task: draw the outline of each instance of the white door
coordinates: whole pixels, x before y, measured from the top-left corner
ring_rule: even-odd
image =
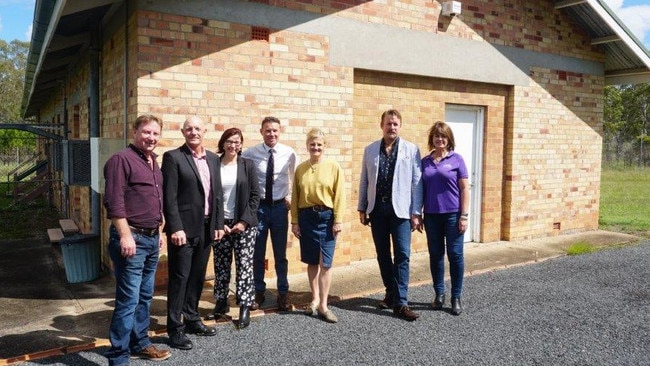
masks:
[[[462,156],[467,166],[470,186],[470,203],[468,229],[465,233],[464,242],[478,241],[480,237],[480,229],[481,185],[482,147],[483,135],[484,108],[479,106],[474,106],[447,104],[445,111],[445,122],[451,127],[455,140],[455,151]]]

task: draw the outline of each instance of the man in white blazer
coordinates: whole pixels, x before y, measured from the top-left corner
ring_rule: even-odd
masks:
[[[410,322],[415,320],[420,316],[409,308],[407,297],[408,293],[411,232],[415,230],[422,231],[422,202],[421,161],[419,149],[416,145],[398,137],[401,126],[401,114],[395,108],[382,113],[380,126],[383,133],[383,138],[368,145],[364,152],[360,181],[358,207],[360,222],[365,225],[370,224],[382,280],[386,290],[385,298],[378,305],[385,309],[392,307],[394,315]],[[391,238],[394,257],[391,256]]]

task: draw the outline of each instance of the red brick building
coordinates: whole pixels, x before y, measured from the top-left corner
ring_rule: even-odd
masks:
[[[61,212],[74,219],[83,231],[105,234],[108,223],[101,205],[103,159],[130,141],[130,126],[138,114],[151,113],[161,116],[165,124],[158,154],[184,143],[179,128],[186,115],[197,114],[209,124],[208,146],[214,150],[222,130],[236,125],[244,130],[246,147],[261,141],[258,124],[265,115],[280,117],[284,127],[282,141],[294,147],[303,161],[308,155],[304,146],[305,132],[320,126],[328,135],[327,155],[336,159],[345,169],[350,215],[338,244],[337,265],[375,257],[369,230],[357,223],[356,207],[360,162],[364,146],[380,137],[379,116],[387,108],[397,108],[403,115],[402,137],[417,143],[426,154],[426,132],[435,120],[452,122],[460,152],[471,166],[472,199],[468,242],[510,241],[598,229],[603,116],[603,91],[604,85],[650,81],[650,57],[642,45],[600,1],[470,0],[455,2],[461,13],[443,12],[443,1],[424,0],[216,1],[132,0],[36,1],[35,20],[23,106],[25,117],[36,117],[40,123],[57,127],[63,141],[42,147],[52,160],[51,169],[61,181],[53,186]],[[297,240],[289,238],[290,273],[303,272]],[[413,251],[426,251],[425,235],[414,234]]]

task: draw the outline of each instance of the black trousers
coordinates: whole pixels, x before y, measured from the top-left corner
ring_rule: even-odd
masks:
[[[188,238],[188,243],[182,246],[172,245],[168,234],[168,269],[169,277],[167,297],[167,331],[171,334],[185,329],[185,324],[191,324],[202,320],[198,312],[198,305],[205,280],[205,275],[211,249],[212,237],[209,232],[209,225],[205,225],[205,229],[202,237]]]

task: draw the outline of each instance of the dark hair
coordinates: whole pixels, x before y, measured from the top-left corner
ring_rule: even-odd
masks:
[[[429,150],[433,151],[435,149],[433,141],[435,135],[439,135],[448,139],[447,148],[450,152],[455,149],[455,141],[454,137],[453,132],[450,127],[446,123],[441,121],[438,121],[433,124],[433,126],[429,129],[427,142]]]
[[[281,124],[280,120],[278,118],[271,116],[267,116],[262,120],[261,124],[262,126],[266,123],[276,123]]]
[[[162,121],[163,120],[158,117],[151,114],[143,114],[138,117],[135,121],[133,126],[134,130],[138,130],[141,125],[153,121],[159,124],[159,125],[162,130],[163,125]]]
[[[219,154],[223,154],[225,151],[224,145],[225,145],[226,140],[235,135],[237,135],[241,138],[241,142],[243,145],[244,139],[242,132],[239,128],[230,128],[226,130],[225,130],[220,139],[218,143],[217,152]],[[241,151],[241,147],[238,152],[238,155],[240,155],[242,150]]]
[[[381,117],[380,124],[383,125],[384,119],[388,116],[396,116],[400,121],[401,124],[402,118],[402,117],[399,111],[395,109],[389,109],[382,113]]]

